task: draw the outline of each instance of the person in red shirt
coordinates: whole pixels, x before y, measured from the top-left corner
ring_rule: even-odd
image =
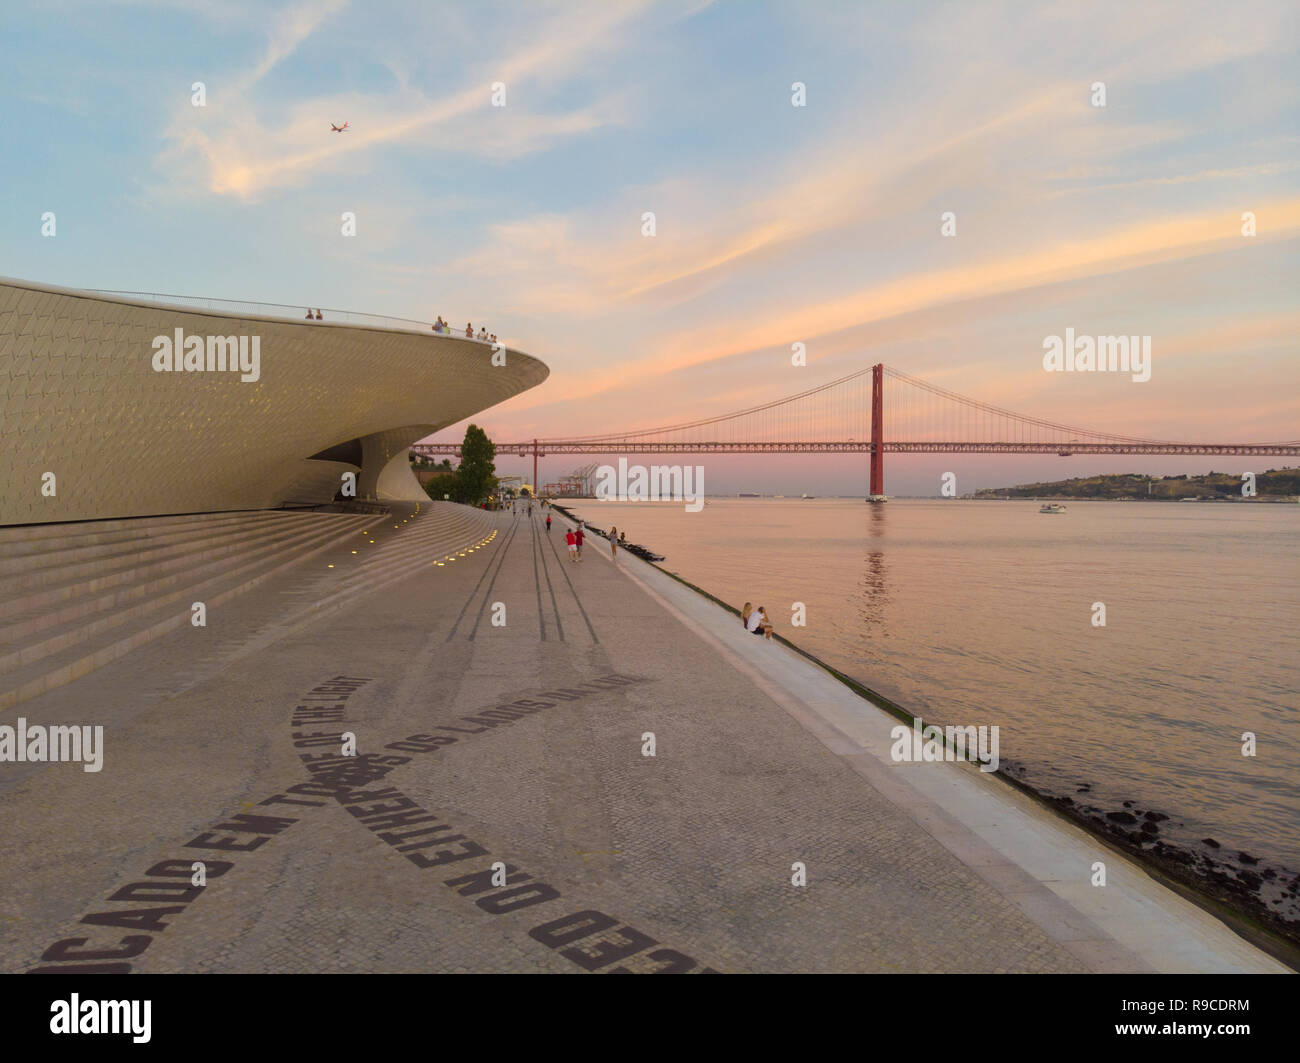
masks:
[[[546,528],[548,535],[551,528],[552,519],[548,513],[546,520]]]
[[[568,546],[569,561],[577,561],[577,540],[573,530],[569,530],[565,535],[565,539]]]
[[[580,523],[575,533],[575,538],[577,550],[577,560],[581,562],[581,554],[584,538],[584,524]]]

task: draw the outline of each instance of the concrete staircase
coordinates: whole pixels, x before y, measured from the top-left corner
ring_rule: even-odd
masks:
[[[328,555],[334,570],[284,597],[292,607],[284,622],[291,623],[346,607],[355,596],[385,587],[441,565],[464,564],[476,557],[509,529],[509,517],[447,502],[430,502],[419,504],[409,516],[398,515],[387,520],[395,534],[377,548],[354,555],[347,551]]]
[[[0,528],[0,712],[75,680],[163,634],[190,622],[192,602],[202,601],[209,610],[313,556],[349,544],[365,530],[392,520],[388,515],[274,511],[256,511]]]

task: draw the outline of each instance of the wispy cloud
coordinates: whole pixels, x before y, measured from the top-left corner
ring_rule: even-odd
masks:
[[[408,85],[384,94],[334,94],[258,106],[257,85],[344,5],[345,0],[294,7],[275,23],[265,53],[255,67],[237,78],[219,113],[197,115],[194,108],[180,107],[166,133],[171,143],[157,159],[161,171],[171,176],[172,191],[253,197],[273,188],[299,184],[326,170],[349,166],[372,166],[377,148],[409,142],[495,158],[511,158],[619,120],[618,98],[555,113],[541,113],[517,101],[497,110],[491,107],[491,85],[500,80],[519,99],[521,89],[534,82],[553,83],[571,74],[591,53],[609,46],[648,4],[642,0],[563,12],[510,54],[481,62],[461,86],[432,99]],[[330,136],[326,118],[350,121],[348,134]],[[456,123],[473,116],[473,125]]]
[[[1243,245],[1239,217],[1221,212],[1167,218],[1112,230],[1089,238],[1064,241],[1032,252],[950,269],[924,271],[893,278],[837,298],[811,303],[790,299],[742,325],[730,320],[718,326],[698,326],[657,337],[650,352],[642,359],[624,362],[604,372],[589,373],[565,390],[570,397],[591,397],[616,388],[634,389],[651,379],[703,364],[788,344],[792,338],[810,342],[834,333],[940,305],[1037,288],[1069,280],[1097,276]],[[1287,239],[1300,233],[1300,198],[1261,204],[1257,213],[1267,235],[1259,239]]]
[[[347,6],[349,0],[311,0],[291,7],[275,15],[266,51],[257,66],[237,79],[234,84],[235,93],[245,93],[252,88],[283,60],[293,54],[301,43],[313,34],[329,17]]]
[[[1272,177],[1300,170],[1300,161],[1280,161],[1225,169],[1202,170],[1198,172],[1149,177],[1126,181],[1101,181],[1048,191],[1044,194],[1051,197],[1092,193],[1107,193],[1123,189],[1145,188],[1225,181],[1240,181],[1247,178]]]

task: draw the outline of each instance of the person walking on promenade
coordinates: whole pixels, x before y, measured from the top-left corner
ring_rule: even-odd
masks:
[[[618,542],[618,535],[616,527],[612,526],[607,536],[609,540],[611,549],[611,559],[616,561],[617,548]]]
[[[577,548],[577,561],[582,561],[581,552],[585,535],[585,522],[580,522],[575,534],[575,540]]]
[[[577,539],[574,530],[570,530],[566,533],[565,537],[568,548],[569,561],[577,561]]]
[[[551,528],[552,519],[550,515],[548,514],[546,518],[545,524],[548,535]]]

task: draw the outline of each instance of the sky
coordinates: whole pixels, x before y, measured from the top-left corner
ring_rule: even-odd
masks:
[[[1300,440],[1300,7],[1293,3],[917,3],[603,0],[597,3],[253,2],[238,0],[7,3],[0,49],[0,275],[68,286],[220,297],[480,324],[551,366],[548,382],[475,418],[496,440],[583,435],[689,421],[793,394],[878,362],[976,399],[1052,421],[1143,438],[1220,442]],[[889,494],[937,494],[943,471],[956,471],[960,490],[1105,472],[1263,471],[1266,459],[888,456]],[[709,490],[865,494],[866,456],[706,457]],[[1151,336],[1152,378],[1044,371],[1044,337],[1075,334]],[[546,458],[543,482],[573,470],[584,458]],[[523,472],[526,463],[502,456],[499,472]],[[342,235],[342,212],[356,215],[356,236]],[[56,236],[41,235],[45,211],[57,216]],[[792,365],[793,343],[805,345],[806,365]]]

